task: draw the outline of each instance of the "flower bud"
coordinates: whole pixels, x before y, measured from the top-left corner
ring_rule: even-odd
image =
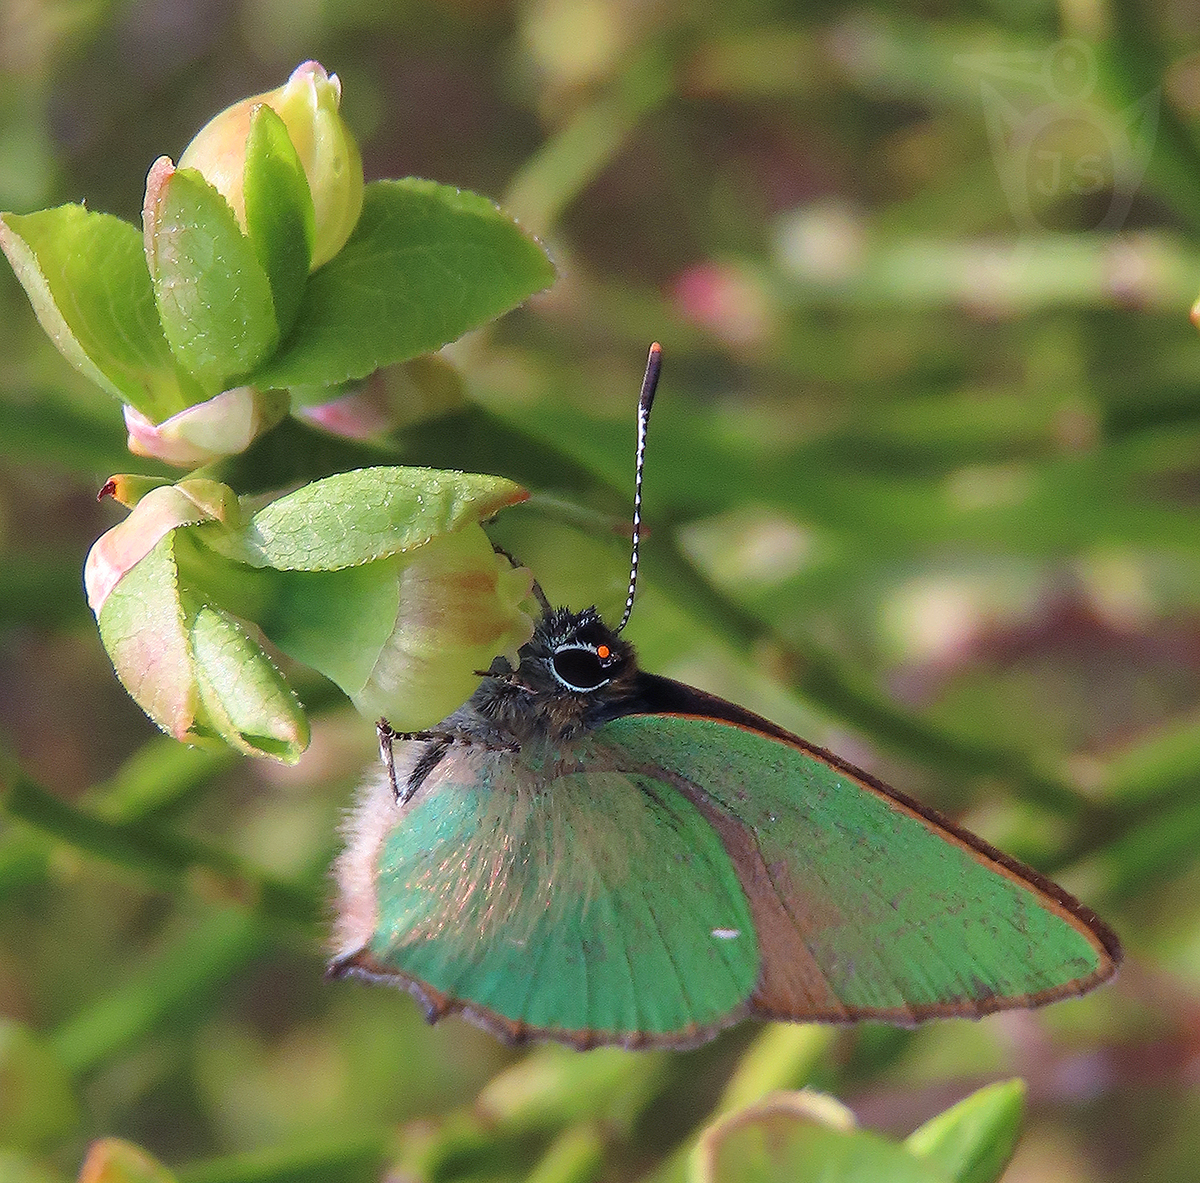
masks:
[[[89,552],[84,575],[89,604],[96,616],[102,640],[119,678],[149,717],[175,738],[192,743],[220,738],[239,750],[294,762],[308,744],[308,724],[304,712],[282,675],[241,624],[220,606],[207,600],[204,587],[178,562],[200,549],[191,528],[234,532],[241,522],[240,506],[232,491],[216,481],[198,479],[149,489],[135,503],[129,516],[102,536]],[[104,486],[116,495],[137,494],[139,481],[115,478]],[[223,567],[213,554],[213,567]]]
[[[316,234],[311,266],[314,270],[341,250],[359,217],[363,200],[363,171],[358,146],[339,113],[342,86],[336,74],[330,75],[314,60],[296,67],[286,84],[272,91],[239,101],[213,118],[190,143],[179,160],[178,168],[195,168],[226,198],[244,232],[246,225],[244,182],[246,143],[254,110],[265,103],[282,118],[305,173],[314,204]]]

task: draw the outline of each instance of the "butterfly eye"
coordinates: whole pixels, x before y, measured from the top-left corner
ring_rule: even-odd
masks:
[[[554,654],[551,660],[552,671],[559,682],[569,689],[580,691],[588,691],[595,690],[609,681],[598,653],[588,648],[571,646],[559,649]]]

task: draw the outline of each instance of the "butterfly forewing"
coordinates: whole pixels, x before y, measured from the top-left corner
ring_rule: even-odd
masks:
[[[652,760],[713,819],[739,872],[759,933],[763,975],[754,1000],[757,1012],[781,1017],[843,1020],[874,1017],[904,1023],[938,1015],[977,1015],[1012,1006],[1033,1005],[1086,991],[1115,969],[1115,939],[1081,906],[1054,885],[850,769],[820,758],[812,749],[718,719],[638,714],[614,720],[601,731],[636,760]]]

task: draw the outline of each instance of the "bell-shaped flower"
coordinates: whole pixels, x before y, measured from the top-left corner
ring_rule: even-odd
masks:
[[[372,718],[385,717],[399,730],[409,731],[431,726],[467,699],[479,682],[475,671],[488,667],[495,656],[504,653],[515,668],[518,649],[531,637],[533,621],[520,609],[531,593],[532,575],[527,568],[516,568],[494,551],[482,528],[475,526],[438,539],[417,551],[398,572],[398,609],[393,627],[361,687],[348,691],[358,710]]]

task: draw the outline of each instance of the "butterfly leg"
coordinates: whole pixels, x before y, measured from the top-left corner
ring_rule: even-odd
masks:
[[[405,788],[398,799],[401,804],[408,800],[445,756],[452,745],[473,746],[491,752],[515,753],[520,751],[520,745],[515,742],[494,742],[466,732],[425,732],[414,737],[427,742],[427,747],[412,768],[407,779]]]
[[[440,760],[455,738],[454,734],[433,731],[397,732],[386,719],[380,718],[376,725],[381,760],[385,767],[394,798],[398,804],[405,804],[432,769]],[[397,740],[406,741],[424,741],[431,745],[422,756],[408,777],[403,791],[399,786],[395,767],[394,744]]]
[[[389,783],[395,799],[399,800],[399,792],[396,775],[393,745],[398,736],[386,719],[380,718],[376,725],[380,757],[388,776]]]
[[[520,751],[520,745],[514,741],[494,742],[466,732],[429,730],[414,732],[396,732],[386,719],[380,718],[376,725],[381,760],[387,772],[389,783],[397,803],[402,805],[407,802],[454,744],[477,745],[488,751],[515,753]],[[429,745],[413,767],[402,790],[399,785],[396,772],[393,746],[397,740],[425,742]]]

